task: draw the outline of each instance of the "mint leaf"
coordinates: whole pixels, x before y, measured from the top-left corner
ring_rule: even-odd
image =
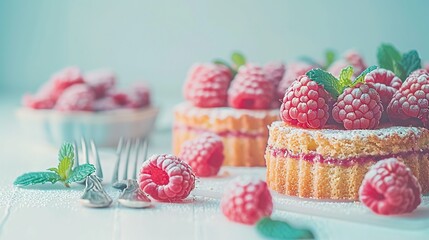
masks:
[[[291,226],[285,222],[281,221],[273,220],[269,218],[263,218],[257,223],[256,228],[259,233],[265,237],[271,239],[315,239],[314,235],[310,230],[302,229],[298,229]]]
[[[233,52],[231,56],[231,59],[234,64],[235,64],[235,68],[238,69],[239,69],[239,67],[246,64],[246,60],[243,54],[242,54],[238,52]]]
[[[323,69],[325,69],[325,70],[329,68],[336,59],[336,55],[334,51],[332,50],[327,50],[325,53],[325,65]]]
[[[74,148],[72,144],[70,143],[64,143],[61,147],[59,151],[58,157],[60,162],[65,159],[67,158],[72,159],[74,159]]]
[[[220,65],[223,65],[228,68],[231,72],[234,77],[236,73],[236,70],[231,67],[227,62],[221,59],[216,59],[212,61],[214,62],[213,63]]]
[[[401,75],[396,75],[403,81],[414,71],[421,68],[421,60],[416,50],[413,50],[409,52],[404,54],[403,55],[401,59],[397,64],[397,68],[401,71]]]
[[[66,180],[66,183],[76,182],[84,180],[86,177],[94,172],[95,172],[95,167],[91,164],[85,164],[81,165],[77,166],[79,167],[74,168],[70,175]]]
[[[351,85],[352,83],[351,79],[353,75],[354,72],[353,67],[349,66],[341,70],[339,77],[339,84],[344,88]]]
[[[396,65],[401,59],[401,55],[399,51],[392,45],[388,44],[382,44],[378,49],[377,53],[378,65],[382,68],[387,69],[393,71],[398,77],[398,70],[396,69]]]
[[[306,74],[309,78],[321,85],[323,85],[324,89],[329,93],[330,93],[332,97],[336,99],[341,93],[342,93],[343,89],[338,80],[331,74],[321,69],[317,68],[309,71]]]
[[[58,168],[58,174],[63,182],[64,181],[68,178],[69,174],[70,176],[71,169],[73,165],[73,160],[69,158],[65,158],[59,163]]]
[[[58,174],[58,169],[56,168],[49,168],[46,170],[54,172]]]
[[[47,182],[51,182],[52,184],[60,180],[60,176],[58,174],[51,172],[29,172],[31,173],[26,173],[20,176],[14,181],[14,185],[18,185],[23,186],[38,184],[43,184]]]
[[[356,78],[353,82],[353,86],[359,83],[363,83],[366,75],[372,71],[378,68],[376,67],[378,66],[372,65],[374,66],[371,66],[366,69],[357,77]]]

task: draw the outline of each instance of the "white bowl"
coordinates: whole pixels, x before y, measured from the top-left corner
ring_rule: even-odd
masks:
[[[93,139],[99,147],[115,147],[118,143],[120,137],[131,138],[144,137],[148,135],[153,128],[159,109],[151,107],[140,109],[123,109],[99,112],[61,112],[53,110],[36,110],[25,108],[21,108],[16,111],[16,115],[20,121],[22,130],[35,142],[42,141],[51,145],[59,146],[66,141],[70,142],[75,140],[79,140],[83,137],[87,139]]]

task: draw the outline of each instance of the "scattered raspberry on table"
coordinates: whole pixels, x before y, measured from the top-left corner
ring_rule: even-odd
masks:
[[[382,160],[373,165],[365,177],[359,191],[359,195],[360,201],[374,212],[378,214],[387,215],[409,213],[416,209],[421,202],[421,188],[416,178],[407,166],[395,158],[390,158],[388,159]]]
[[[177,201],[185,199],[195,187],[195,176],[191,168],[187,163],[172,155],[166,154],[162,154],[160,155],[154,155],[145,161],[140,171],[139,180],[139,185],[142,190],[153,198],[160,201]]]
[[[221,209],[223,213],[228,219],[232,221],[251,225],[254,224],[264,217],[268,217],[272,214],[273,206],[272,197],[267,186],[266,182],[247,176],[241,176],[231,181],[225,191],[221,201]]]
[[[191,140],[184,143],[179,154],[180,159],[181,159],[189,164],[197,176],[204,177],[216,176],[217,175],[224,160],[223,152],[224,148],[222,140],[218,135],[211,133],[206,133],[196,138]]]

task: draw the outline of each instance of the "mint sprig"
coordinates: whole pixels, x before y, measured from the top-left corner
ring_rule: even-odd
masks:
[[[325,64],[323,68],[325,70],[329,68],[335,61],[336,60],[336,56],[335,51],[331,50],[327,50],[325,53]]]
[[[53,184],[59,181],[63,183],[68,188],[70,183],[84,180],[87,176],[95,172],[95,167],[91,164],[83,164],[78,166],[73,169],[74,161],[74,148],[72,144],[68,143],[64,143],[61,147],[58,156],[59,163],[57,168],[53,167],[53,168],[46,169],[51,172],[34,172],[26,173],[20,176],[14,181],[14,185],[25,186],[37,184],[43,184],[49,182]]]
[[[409,51],[408,53],[402,54],[391,44],[383,44],[378,48],[377,55],[378,63],[380,67],[390,70],[403,81],[410,75],[410,73],[420,68],[421,68],[421,60],[416,50]]]
[[[257,223],[256,228],[259,233],[265,237],[269,239],[280,239],[278,240],[287,239],[315,239],[314,234],[310,230],[294,228],[287,223],[282,221],[274,220],[267,218],[263,218]]]
[[[234,77],[237,73],[238,69],[242,66],[246,64],[246,59],[244,55],[237,51],[236,51],[231,54],[231,58],[232,64],[230,64],[226,61],[221,59],[216,59],[212,61],[213,63],[226,66],[231,72]]]
[[[364,82],[364,79],[367,74],[377,68],[376,66],[372,66],[363,71],[353,82],[352,78],[354,71],[352,67],[348,66],[342,70],[338,79],[330,73],[318,68],[310,70],[306,74],[310,79],[314,81],[323,86],[326,91],[335,99],[337,99],[339,95],[343,93],[344,89],[355,86],[356,84]]]

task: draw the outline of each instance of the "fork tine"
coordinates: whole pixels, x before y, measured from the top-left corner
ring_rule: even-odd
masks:
[[[132,179],[137,179],[137,167],[139,154],[141,146],[141,139],[139,138],[136,139],[135,150],[135,155],[134,164],[132,172]]]
[[[121,156],[123,145],[123,141],[124,141],[122,137],[119,140],[119,141],[116,152],[117,157],[113,173],[112,178],[112,183],[116,183],[118,180],[119,168]]]
[[[96,168],[96,175],[101,181],[103,178],[103,174],[100,160],[99,155],[96,144],[95,143],[93,139],[90,140],[90,141],[92,153],[95,160]]]
[[[149,143],[149,139],[147,136],[144,141],[144,148],[143,157],[143,161],[146,161],[147,160],[148,152]]]
[[[126,143],[126,152],[125,165],[123,173],[123,175],[122,179],[125,180],[128,178],[128,171],[129,161],[131,146],[131,141],[133,140],[129,139],[128,139]]]
[[[74,153],[75,159],[74,163],[74,167],[78,167],[79,165],[79,161],[78,146],[76,141],[73,141]]]
[[[86,141],[84,137],[82,137],[81,140],[82,151],[83,155],[85,157],[85,161],[88,165],[89,163],[89,159],[87,146]]]

